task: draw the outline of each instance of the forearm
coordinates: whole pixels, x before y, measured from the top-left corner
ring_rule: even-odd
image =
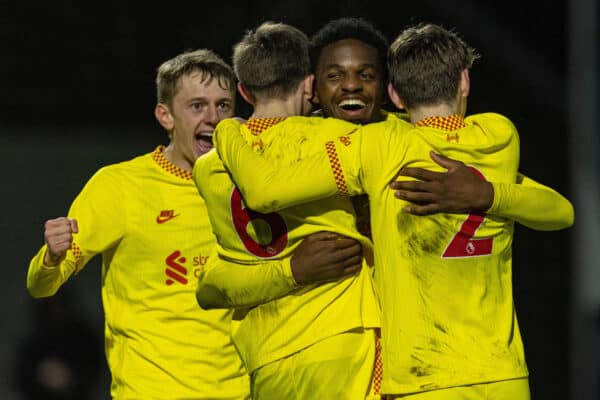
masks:
[[[258,305],[286,295],[297,286],[292,276],[289,258],[252,265],[240,264],[225,260],[214,254],[209,260],[199,277],[196,295],[198,303],[203,309],[248,307]]]
[[[66,259],[56,266],[46,266],[44,263],[44,257],[46,250],[46,246],[43,246],[32,259],[29,266],[27,277],[27,288],[30,294],[35,298],[48,297],[54,295],[60,287],[72,274],[76,269],[74,263]]]
[[[494,201],[487,213],[496,215],[511,219],[534,230],[548,231],[564,229],[570,227],[574,221],[574,211],[571,202],[554,190],[524,176],[520,176],[520,183],[516,184],[498,183],[492,183],[494,188]]]

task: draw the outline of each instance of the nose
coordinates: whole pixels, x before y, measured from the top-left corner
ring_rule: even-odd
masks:
[[[216,126],[220,120],[219,111],[218,113],[217,106],[215,105],[210,105],[206,107],[206,111],[204,121],[207,124],[214,126]]]
[[[342,90],[348,92],[356,92],[362,90],[362,83],[361,79],[357,76],[353,74],[349,74],[347,75],[346,75],[342,82]]]

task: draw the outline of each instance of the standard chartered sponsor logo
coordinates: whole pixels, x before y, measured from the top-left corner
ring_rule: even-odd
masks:
[[[166,278],[165,285],[172,285],[176,282],[185,286],[188,282],[188,269],[186,266],[187,258],[178,250],[176,250],[165,258],[165,262],[166,266],[165,270]],[[194,278],[198,278],[198,277],[203,266],[207,263],[209,256],[198,255],[192,258],[192,263],[195,268],[192,270]]]

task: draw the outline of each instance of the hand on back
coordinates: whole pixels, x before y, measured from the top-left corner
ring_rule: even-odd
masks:
[[[486,211],[492,205],[494,196],[492,185],[479,177],[467,166],[463,162],[445,157],[441,155],[431,152],[431,158],[439,165],[447,169],[447,172],[435,172],[420,168],[402,168],[395,179],[402,176],[411,177],[418,180],[393,180],[389,186],[395,191],[395,197],[412,203],[405,208],[406,212],[417,215],[426,215],[438,213],[466,213],[476,210]]]
[[[345,237],[335,233],[329,232],[319,232],[306,237],[295,250],[291,260],[292,275],[298,284],[306,284],[330,281],[339,279],[354,274],[359,271],[362,265],[362,246],[357,240]]]

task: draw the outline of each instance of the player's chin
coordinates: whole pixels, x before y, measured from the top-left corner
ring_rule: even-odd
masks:
[[[361,125],[369,123],[369,117],[366,115],[359,115],[357,116],[350,116],[340,117],[340,118],[352,123]]]
[[[342,119],[353,123],[362,124],[367,123],[370,119],[372,112],[368,108],[364,107],[359,109],[345,109],[339,108],[336,113],[336,118]]]

